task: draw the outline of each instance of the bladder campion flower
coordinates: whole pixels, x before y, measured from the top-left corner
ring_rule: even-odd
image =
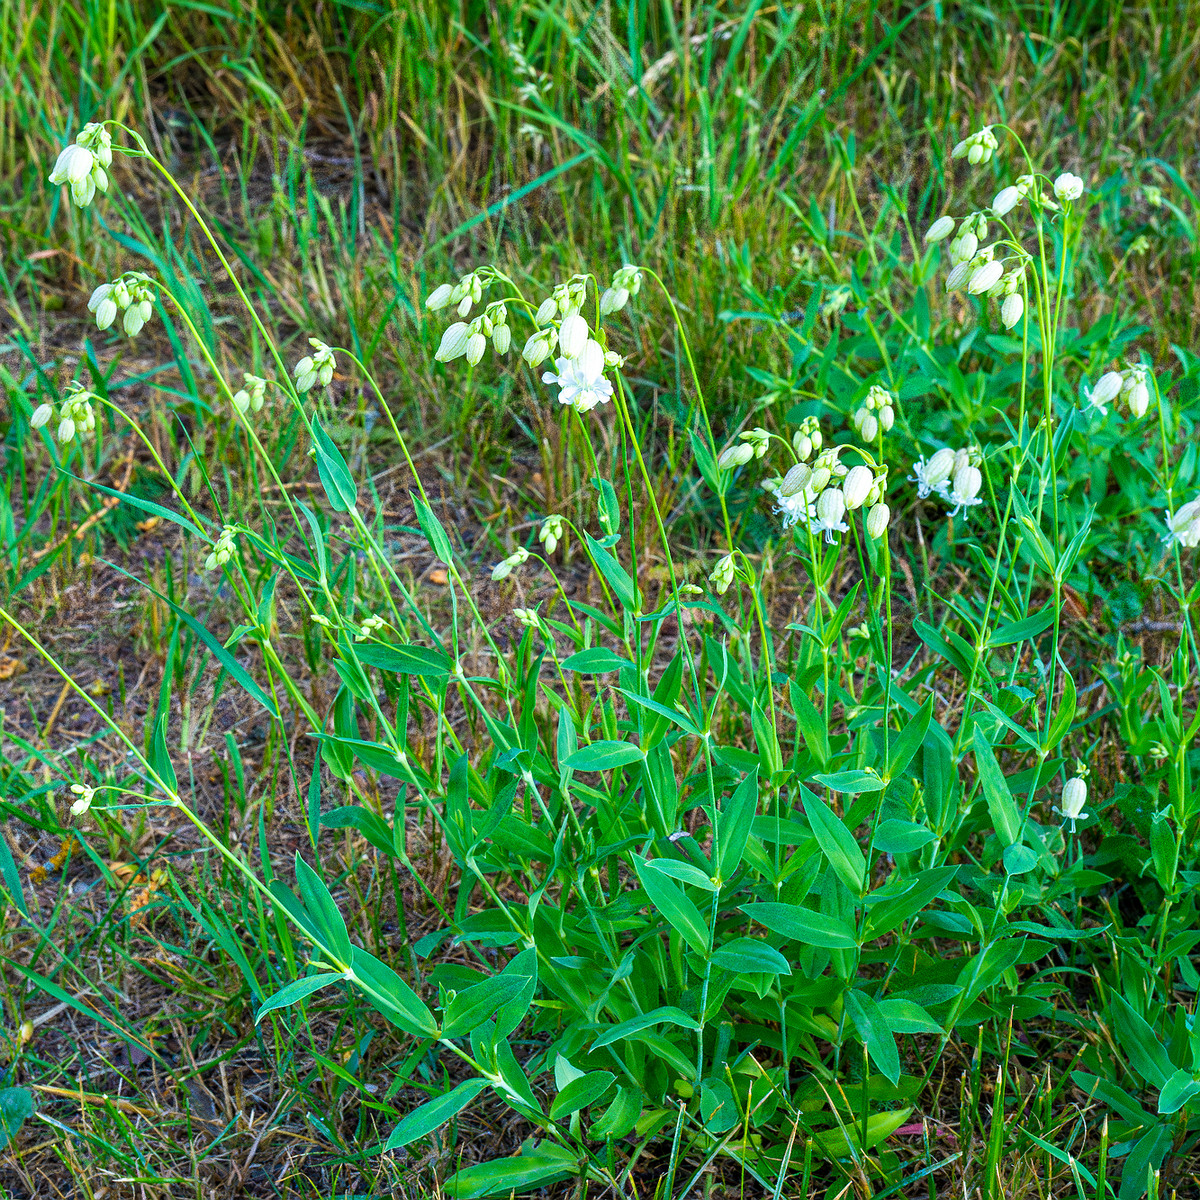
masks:
[[[918,498],[924,499],[932,493],[943,495],[955,464],[955,452],[946,446],[936,452],[927,463],[923,456],[913,466],[914,474],[908,478],[918,484]]]
[[[1054,808],[1064,817],[1064,824],[1070,822],[1070,833],[1076,834],[1076,821],[1088,819],[1089,814],[1083,811],[1087,798],[1087,785],[1085,779],[1076,775],[1064,784],[1061,797],[1062,805]]]
[[[581,352],[577,357],[559,357],[556,361],[556,372],[544,372],[543,382],[559,385],[558,399],[560,404],[569,405],[580,413],[585,413],[611,398],[614,386],[604,375],[604,351],[597,341],[588,338]]]
[[[925,235],[925,242],[934,243],[941,241],[952,233],[955,227],[955,220],[948,215],[943,215],[932,224]]]
[[[982,503],[978,496],[982,483],[982,472],[969,462],[957,468],[952,478],[949,494],[945,501],[953,506],[950,516],[956,516],[960,511]]]
[[[1124,381],[1120,371],[1110,371],[1102,375],[1094,388],[1089,390],[1085,386],[1085,396],[1090,405],[1102,414],[1106,414],[1108,404],[1117,398],[1121,391]]]
[[[1200,544],[1200,496],[1183,505],[1173,515],[1170,509],[1166,510],[1166,522],[1168,531],[1163,540],[1168,546],[1176,544],[1185,548],[1194,548]]]
[[[358,632],[355,636],[356,642],[361,642],[377,636],[388,626],[384,619],[376,614],[371,614],[364,619]]]
[[[998,147],[998,142],[992,131],[992,125],[987,125],[956,144],[952,152],[952,157],[956,159],[966,157],[971,165],[987,164]]]
[[[1055,179],[1053,186],[1054,193],[1060,203],[1069,203],[1077,199],[1082,195],[1084,188],[1082,178],[1070,172],[1064,172]]]
[[[249,373],[243,373],[245,386],[232,395],[232,403],[237,412],[243,415],[249,410],[260,412],[264,406],[265,396],[266,380]]]
[[[565,522],[561,515],[552,515],[547,517],[543,523],[538,536],[544,547],[546,554],[553,554],[558,545],[565,537]]]
[[[529,551],[521,546],[511,555],[492,568],[491,577],[493,581],[500,581],[507,577],[512,571],[525,563],[529,557]]]
[[[1150,406],[1151,396],[1148,381],[1150,372],[1144,364],[1130,364],[1122,373],[1122,383],[1121,392],[1129,406],[1132,415],[1137,419],[1143,417]]]
[[[233,526],[224,525],[212,550],[204,564],[209,571],[222,567],[232,559],[235,551],[235,530]]]
[[[824,533],[826,542],[833,545],[835,532],[848,532],[848,527],[842,519],[846,510],[846,503],[842,492],[839,488],[833,487],[822,492],[816,502],[816,522],[815,533]]]
[[[92,803],[96,789],[74,783],[69,790],[78,797],[71,805],[70,809],[71,815],[78,817],[83,816],[89,809]]]
[[[74,144],[68,146],[59,154],[48,181],[55,185],[68,184],[73,200],[78,207],[85,207],[91,203],[96,191],[106,192],[108,185],[107,168],[112,164],[111,137],[103,126],[96,123],[88,123],[78,134]]]
[[[866,527],[868,535],[874,539],[882,537],[886,531],[890,518],[890,508],[886,503],[881,502],[874,504],[867,515]]]
[[[710,581],[716,593],[722,595],[726,592],[733,581],[735,573],[734,557],[730,554],[722,557],[716,564],[710,577]]]
[[[317,338],[310,338],[309,343],[314,349],[314,353],[301,359],[294,368],[295,385],[298,391],[303,393],[310,390],[318,383],[323,387],[328,386],[332,379],[334,367],[334,359],[332,349]]]
[[[845,508],[851,510],[856,510],[864,504],[875,483],[874,476],[870,468],[861,464],[852,468],[845,477],[842,483],[842,492]]]

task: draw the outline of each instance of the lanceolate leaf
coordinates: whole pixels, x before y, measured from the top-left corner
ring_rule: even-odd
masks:
[[[319,417],[315,415],[312,420],[312,432],[319,476],[327,498],[332,508],[340,512],[350,512],[355,506],[357,499],[357,489],[344,458],[336,445],[324,429]]]
[[[401,1148],[430,1133],[454,1117],[474,1099],[487,1085],[487,1080],[475,1078],[464,1081],[447,1093],[421,1105],[404,1117],[394,1129],[384,1145],[384,1150],[393,1150]]]

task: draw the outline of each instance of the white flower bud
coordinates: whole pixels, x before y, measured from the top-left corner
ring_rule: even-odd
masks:
[[[443,334],[439,347],[434,357],[436,361],[449,362],[465,354],[471,337],[468,325],[462,322],[455,322],[447,328]]]
[[[799,459],[803,462],[807,460],[813,453],[813,444],[811,438],[802,431],[798,431],[793,437],[793,447]]]
[[[473,302],[472,295],[468,292],[468,294],[464,295],[458,303],[456,311],[460,317],[466,317],[470,312]]]
[[[710,581],[716,593],[722,595],[726,592],[733,581],[735,573],[735,567],[733,555],[726,555],[717,562],[710,577]]]
[[[808,485],[808,490],[814,494],[822,491],[827,485],[832,477],[832,473],[828,466],[821,465],[816,465],[813,470]]]
[[[33,429],[39,429],[46,425],[53,415],[53,408],[51,404],[47,403],[43,403],[36,408],[32,414],[30,422]]]
[[[868,535],[873,539],[877,539],[883,536],[888,526],[890,518],[890,510],[888,504],[880,502],[875,504],[868,512],[866,527]]]
[[[1078,176],[1069,172],[1065,172],[1059,175],[1054,182],[1053,189],[1056,197],[1060,203],[1068,203],[1077,199],[1082,195],[1084,188],[1082,179]]]
[[[507,577],[513,570],[526,562],[529,557],[529,552],[522,547],[494,567],[491,573],[492,581],[500,581]]]
[[[468,365],[475,366],[480,362],[486,349],[487,343],[487,338],[481,331],[468,337],[465,355]]]
[[[985,263],[973,272],[967,284],[968,294],[979,294],[988,291],[1001,277],[1004,271],[1003,264],[998,261],[991,261]]]
[[[932,456],[924,473],[924,482],[932,489],[949,478],[955,466],[956,453],[948,447],[943,447]]]
[[[438,311],[451,303],[453,288],[450,284],[444,283],[435,288],[426,301],[426,308],[430,311]]]
[[[1001,309],[1001,322],[1006,329],[1012,329],[1020,320],[1024,311],[1024,301],[1021,293],[1012,293],[1005,297]]]
[[[955,225],[954,219],[947,215],[943,215],[932,224],[926,234],[924,239],[926,243],[936,243],[944,239],[953,232]]]
[[[874,483],[874,475],[870,468],[861,464],[852,468],[848,473],[842,483],[842,495],[847,509],[855,510],[861,507],[865,501]]]
[[[1103,375],[1089,394],[1088,399],[1093,406],[1103,411],[1106,405],[1115,399],[1121,392],[1123,381],[1121,374],[1116,371],[1109,371]]]
[[[730,445],[722,452],[717,461],[718,467],[723,470],[731,470],[750,462],[754,455],[754,449],[752,445],[742,442]]]
[[[615,369],[623,367],[625,361],[624,357],[611,350],[605,350],[603,357],[604,367],[607,369]]]
[[[494,327],[492,338],[493,346],[497,353],[503,355],[507,354],[511,346],[511,328],[506,324],[502,324]]]
[[[972,272],[972,264],[968,261],[957,263],[947,277],[945,287],[947,292],[954,291],[960,288],[966,283]]]
[[[865,413],[862,420],[859,428],[864,441],[869,443],[874,441],[879,431],[879,421],[872,413]]]
[[[522,351],[523,358],[531,368],[535,368],[548,358],[553,351],[557,337],[557,332],[552,328],[545,328],[537,331],[530,335]]]
[[[77,144],[72,144],[61,152],[49,177],[49,182],[56,185],[66,183],[72,185],[79,184],[89,177],[95,163],[95,157],[89,149]]]
[[[75,422],[68,417],[63,417],[58,427],[57,433],[57,437],[60,442],[65,444],[70,442],[74,437],[76,430]]]
[[[956,470],[952,480],[952,495],[966,501],[973,500],[978,494],[982,486],[982,474],[977,467],[967,464]]]
[[[600,311],[602,315],[609,315],[623,309],[628,302],[631,293],[623,288],[609,288],[603,292],[600,301]]]
[[[238,413],[244,415],[248,410],[250,406],[250,395],[246,390],[242,389],[232,394],[231,400],[233,406]]]
[[[880,426],[885,433],[890,431],[894,424],[894,408],[889,404],[885,404],[879,411],[878,417]]]
[[[955,265],[973,259],[978,248],[978,237],[969,228],[965,228],[957,237],[950,242],[949,249],[950,261]]]
[[[578,357],[582,352],[588,340],[589,333],[586,321],[575,312],[563,318],[559,328],[559,349],[562,356],[569,359]]]
[[[125,311],[122,322],[125,333],[132,338],[141,331],[146,319],[141,304],[131,304]]]
[[[1127,399],[1131,413],[1136,420],[1144,416],[1149,407],[1151,399],[1150,390],[1144,382],[1138,381],[1128,392]]]
[[[79,785],[72,785],[70,791],[78,797],[71,805],[70,810],[72,816],[79,817],[84,815],[89,810],[95,793],[95,789]]]
[[[85,207],[90,204],[94,196],[96,184],[90,175],[81,181],[70,184],[72,198],[77,207]]]
[[[995,198],[991,207],[994,215],[998,217],[1003,217],[1017,205],[1023,197],[1020,191],[1016,186],[1011,185],[1002,189]]]
[[[535,315],[535,322],[540,326],[554,319],[558,311],[556,297],[552,296],[545,299],[539,307]]]
[[[544,547],[547,554],[553,554],[557,546],[565,537],[565,524],[563,518],[559,515],[550,515],[544,522],[538,536]]]
[[[812,476],[813,472],[804,462],[795,465],[788,471],[778,489],[778,494],[782,497],[790,497],[803,491],[807,486]]]

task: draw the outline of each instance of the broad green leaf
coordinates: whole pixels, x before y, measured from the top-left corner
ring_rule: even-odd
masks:
[[[846,1158],[859,1153],[864,1149],[870,1149],[891,1136],[911,1118],[912,1107],[905,1107],[900,1109],[877,1113],[868,1117],[866,1123],[866,1141],[864,1147],[861,1135],[861,1126],[857,1120],[844,1123],[841,1127],[815,1133],[813,1137],[823,1153],[831,1158]]]
[[[915,715],[908,717],[899,733],[889,731],[889,741],[886,774],[889,780],[897,778],[905,771],[926,736],[932,715],[933,697],[931,694]]]
[[[344,980],[345,974],[325,972],[291,982],[264,1001],[255,1018],[256,1025],[271,1011],[287,1007],[307,998],[317,991],[332,983]]]
[[[663,1006],[652,1011],[629,1019],[621,1023],[603,1028],[592,1045],[593,1050],[602,1048],[615,1042],[620,1041],[641,1030],[661,1024],[671,1024],[695,1031],[700,1029],[699,1022],[674,1006]]]
[[[862,850],[852,834],[841,820],[820,800],[810,799],[805,808],[805,813],[808,818],[814,834],[826,858],[839,878],[853,895],[860,896],[865,889],[866,883],[867,863]]]
[[[1036,868],[1038,861],[1038,855],[1033,849],[1020,843],[1014,843],[1005,847],[1003,854],[1003,861],[1006,873],[1010,875],[1019,875],[1027,873]]]
[[[999,626],[988,638],[988,645],[993,646],[1003,646],[1016,644],[1024,640],[1035,638],[1054,623],[1054,606],[1048,604],[1032,615]]]
[[[827,726],[825,718],[793,679],[789,684],[789,692],[792,706],[796,716],[799,729],[809,752],[822,768],[828,763],[830,756]]]
[[[563,765],[573,770],[597,772],[611,770],[643,760],[643,753],[640,747],[632,743],[621,741],[606,741],[602,740],[585,745],[569,756]]]
[[[858,945],[853,925],[840,919],[802,906],[777,903],[759,903],[741,906],[741,910],[752,920],[757,921],[769,930],[791,940],[826,949],[852,949]]]
[[[519,993],[526,986],[526,976],[502,975],[494,976],[459,993],[445,1007],[442,1035],[445,1039],[469,1035],[492,1016],[498,1008]]]
[[[918,1004],[911,1000],[900,998],[886,998],[875,1003],[884,1020],[893,1033],[943,1033],[942,1027]]]
[[[760,939],[752,938],[736,938],[717,948],[711,956],[711,962],[718,967],[738,973],[762,973],[791,975],[791,967],[787,959],[776,949]]]
[[[413,644],[395,645],[384,645],[376,643],[355,644],[354,653],[361,663],[392,673],[436,678],[448,675],[452,668],[450,657],[441,651]]]
[[[543,1142],[536,1147],[516,1156],[498,1159],[464,1168],[458,1171],[445,1182],[444,1191],[449,1200],[478,1200],[495,1196],[508,1197],[511,1193],[527,1191],[573,1177],[578,1172],[578,1160],[570,1151],[553,1143]]]
[[[406,1115],[393,1130],[383,1147],[385,1151],[395,1150],[429,1134],[454,1117],[488,1085],[485,1079],[473,1078],[464,1081],[449,1092],[423,1104]]]
[[[1048,752],[1054,750],[1069,731],[1076,713],[1077,695],[1074,680],[1060,658],[1059,665],[1063,681],[1063,690],[1058,709],[1049,727],[1044,748]]]
[[[632,662],[606,647],[591,647],[568,656],[561,664],[563,670],[584,674],[603,674],[635,666]]]
[[[318,416],[312,417],[312,432],[318,470],[323,489],[331,506],[335,511],[348,513],[354,509],[357,499],[357,489],[344,458],[336,445],[326,432]]]
[[[0,1087],[0,1151],[17,1136],[25,1120],[33,1114],[34,1110],[33,1094],[29,1089],[21,1087]]]
[[[930,869],[920,873],[914,878],[912,887],[896,897],[881,900],[869,908],[866,933],[866,940],[870,941],[894,930],[910,918],[927,907],[953,881],[959,869],[956,865]]]
[[[414,506],[419,524],[437,558],[446,565],[452,565],[452,551],[446,531],[437,517],[423,500],[410,492],[410,498]]]
[[[754,769],[744,778],[718,813],[716,821],[717,838],[716,861],[717,877],[723,881],[729,880],[736,872],[741,862],[757,810],[759,799],[758,770]]]
[[[693,950],[702,955],[708,955],[711,938],[711,934],[700,911],[679,885],[658,872],[647,868],[646,860],[635,855],[633,860],[640,881],[653,907],[684,939]]]
[[[176,512],[151,501],[126,492],[120,492],[90,480],[86,480],[63,470],[64,474],[80,483],[118,499],[123,503],[131,506],[173,523],[206,542],[210,542],[210,537],[187,518]]]
[[[337,807],[319,816],[319,823],[322,827],[335,828],[354,828],[373,846],[388,857],[396,857],[394,832],[381,817],[367,808],[357,805]],[[319,780],[319,774],[314,771],[313,780]]]
[[[323,943],[336,957],[337,965],[349,965],[352,958],[352,947],[344,919],[326,886],[317,874],[297,852],[295,856],[295,866],[299,896],[310,919],[322,935]]]
[[[719,891],[718,884],[700,868],[692,863],[669,859],[654,859],[645,861],[646,868],[660,873],[687,885],[701,888],[710,892]]]
[[[634,1127],[642,1112],[644,1100],[643,1094],[639,1088],[620,1086],[614,1099],[604,1113],[591,1126],[588,1131],[588,1137],[593,1140],[602,1141],[611,1138],[615,1140],[625,1137]]]
[[[813,777],[816,782],[835,792],[856,794],[880,791],[886,786],[884,781],[876,772],[858,769],[852,769],[831,774],[818,774]]]
[[[417,994],[393,969],[365,950],[354,946],[351,966],[355,981],[373,1006],[398,1027],[415,1037],[436,1037],[438,1030],[437,1023],[429,1009]]]
[[[595,565],[609,585],[625,610],[631,614],[636,613],[639,607],[639,600],[633,580],[613,555],[585,531],[584,537]]]
[[[1142,1016],[1118,993],[1110,992],[1110,1014],[1117,1041],[1133,1069],[1141,1079],[1154,1088],[1162,1089],[1175,1072],[1162,1041]]]
[[[995,830],[1005,845],[1019,842],[1022,824],[1019,811],[989,742],[981,728],[976,724],[973,735],[973,741],[977,768],[985,797]]]
[[[639,696],[624,689],[617,688],[617,692],[630,702],[664,717],[677,725],[693,736],[702,737],[703,733],[688,716],[677,709],[670,708],[655,700]]]
[[[551,1119],[559,1119],[570,1115],[598,1101],[608,1090],[616,1077],[610,1072],[602,1070],[587,1073],[571,1081],[557,1093],[551,1105],[550,1113]]]
[[[1159,1097],[1158,1110],[1159,1114],[1171,1114],[1176,1112],[1194,1096],[1200,1093],[1200,1082],[1193,1078],[1192,1072],[1178,1069],[1168,1078],[1162,1088]]]
[[[866,1047],[871,1060],[886,1078],[894,1084],[898,1083],[901,1066],[894,1036],[887,1019],[874,1000],[864,992],[852,988],[845,993],[845,1009]]]
[[[927,827],[913,822],[896,819],[889,819],[880,823],[875,830],[874,845],[877,849],[893,855],[912,852],[937,840],[937,835]]]

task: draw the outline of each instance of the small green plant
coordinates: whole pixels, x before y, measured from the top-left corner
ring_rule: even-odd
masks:
[[[135,131],[111,123],[86,125],[50,175],[83,207],[105,193],[115,152],[158,171],[210,243],[269,365],[234,390],[185,295],[148,273],[129,272],[92,293],[96,325],[137,335],[154,314],[184,327],[278,504],[204,476],[193,493],[166,469],[153,439],[99,386],[76,382],[26,415],[62,466],[103,492],[92,467],[108,420],[126,421],[175,493],[174,506],[127,494],[123,501],[184,531],[187,563],[220,575],[241,616],[223,642],[167,586],[173,661],[141,744],[63,672],[127,748],[131,774],[74,779],[72,815],[102,823],[117,808],[168,805],[189,819],[276,922],[285,980],[264,988],[230,928],[200,913],[256,997],[255,1024],[281,1020],[328,988],[353,989],[409,1042],[398,1081],[428,1096],[359,1149],[391,1153],[430,1137],[487,1093],[514,1111],[529,1133],[518,1155],[464,1165],[441,1182],[459,1200],[581,1180],[633,1197],[637,1164],[667,1147],[657,1195],[687,1197],[715,1167],[781,1197],[821,1181],[867,1195],[923,1179],[935,1161],[895,1149],[953,1040],[998,1063],[1037,1058],[1041,1031],[1086,1024],[1074,986],[1094,978],[1096,1022],[1114,1034],[1079,1047],[1072,1084],[1111,1113],[1108,1139],[1062,1150],[1030,1113],[1005,1114],[1002,1068],[978,1186],[999,1196],[995,1164],[1009,1145],[1038,1149],[1086,1195],[1136,1200],[1194,1140],[1200,1115],[1192,1017],[1176,989],[1194,990],[1197,798],[1191,784],[1196,650],[1182,550],[1200,544],[1200,498],[1182,502],[1193,474],[1167,376],[1132,358],[1112,370],[1113,324],[1081,335],[1066,323],[1090,196],[1075,174],[1045,175],[1011,131],[985,126],[952,152],[984,167],[1012,136],[1023,168],[982,210],[938,219],[910,258],[862,225],[863,250],[848,281],[815,281],[798,321],[746,282],[757,320],[792,347],[793,376],[774,379],[764,424],[716,429],[675,296],[650,266],[624,263],[603,287],[586,271],[531,297],[499,266],[482,266],[430,293],[427,310],[456,309],[434,355],[439,364],[523,361],[530,403],[556,411],[561,452],[581,465],[586,493],[531,521],[489,571],[498,585],[539,573],[541,600],[511,608],[520,636],[506,647],[479,605],[479,565],[438,515],[387,399],[356,352],[315,339],[293,369],[193,201]],[[168,741],[171,689],[188,696],[183,636],[267,714],[316,850],[324,828],[357,830],[386,866],[403,923],[402,874],[441,923],[391,961],[360,944],[320,870],[297,853],[294,884],[257,870],[185,802]],[[1093,723],[1075,676],[1087,667],[1063,623],[1069,596],[1096,591],[1095,557],[1133,523],[1151,523],[1157,581],[1182,616],[1168,673],[1112,656],[1122,754],[1139,776],[1121,796],[1095,788]],[[689,385],[681,422],[719,543],[702,571],[702,547],[680,545],[645,453],[637,380],[624,370],[625,311],[660,292]],[[411,474],[413,518],[447,578],[444,612],[421,603],[388,546],[384,514],[333,438],[340,370],[369,392]],[[892,536],[908,520],[930,523],[934,552],[971,565],[975,586],[938,596],[926,557],[908,645],[899,643]],[[307,504],[288,488],[260,433],[270,417],[299,423],[325,505]],[[1083,500],[1094,441],[1108,435],[1131,448],[1121,471],[1143,506]],[[928,302],[945,243],[946,285],[981,322],[952,344],[933,340]],[[453,889],[436,891],[409,857],[409,815],[431,828],[453,864]],[[336,672],[337,692],[324,706],[282,643],[278,605],[287,597],[309,666]],[[583,554],[601,597],[593,604],[561,577],[567,551]],[[1109,894],[1128,873],[1141,891],[1137,924],[1127,924]],[[771,599],[776,576],[804,581],[789,621]],[[348,804],[323,804],[328,780],[341,781]],[[314,756],[296,752],[295,725],[312,735]],[[448,945],[465,954],[431,966]],[[1140,837],[1113,821],[1116,804]]]

